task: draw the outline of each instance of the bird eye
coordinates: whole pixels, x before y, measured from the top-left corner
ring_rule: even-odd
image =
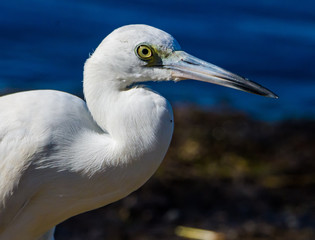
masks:
[[[139,58],[141,58],[143,60],[149,60],[153,55],[151,48],[145,45],[139,45],[138,47],[137,45],[136,52]]]

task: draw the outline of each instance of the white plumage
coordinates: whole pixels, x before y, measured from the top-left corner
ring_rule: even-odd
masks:
[[[106,37],[86,63],[84,69],[84,91],[86,102],[75,96],[62,92],[50,90],[31,91],[12,94],[0,98],[0,240],[17,240],[52,239],[55,225],[74,215],[100,207],[123,198],[144,184],[156,170],[166,154],[173,133],[173,116],[170,104],[160,95],[143,87],[129,87],[135,83],[148,81],[179,80],[190,78],[219,84],[271,97],[277,96],[259,85],[191,56],[180,50],[180,46],[172,36],[158,29],[144,25],[130,25],[119,28]]]

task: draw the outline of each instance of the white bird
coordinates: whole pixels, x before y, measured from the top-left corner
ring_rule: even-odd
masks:
[[[85,64],[84,69],[84,91],[86,102],[75,96],[60,91],[44,90],[22,92],[0,97],[0,240],[16,240],[53,239],[54,226],[72,216],[109,204],[126,196],[140,187],[152,176],[165,156],[170,143],[173,131],[173,118],[172,109],[167,100],[154,91],[134,84],[149,81],[160,81],[192,79],[213,83],[242,90],[253,93],[276,98],[275,94],[259,85],[185,53],[174,38],[164,31],[145,25],[128,25],[117,29],[105,38]]]

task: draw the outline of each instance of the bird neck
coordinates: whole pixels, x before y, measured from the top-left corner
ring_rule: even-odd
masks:
[[[120,147],[120,153],[128,151],[129,156],[139,157],[140,153],[153,151],[159,146],[158,142],[163,141],[167,143],[162,152],[166,152],[172,135],[173,127],[173,116],[171,107],[167,101],[161,96],[145,88],[139,87],[128,89],[126,82],[108,73],[112,72],[103,65],[101,69],[95,63],[88,60],[85,66],[84,75],[84,92],[88,108],[97,125],[115,141],[116,145]],[[169,133],[160,133],[166,129]]]
[[[85,99],[89,110],[94,120],[98,125],[104,132],[109,132],[109,123],[112,117],[113,112],[118,110],[116,108],[120,95],[120,93],[127,87],[122,85],[122,81],[117,81],[115,76],[112,72],[106,64],[101,66],[99,62],[95,60],[93,56],[87,60],[84,66],[84,76],[83,87]]]

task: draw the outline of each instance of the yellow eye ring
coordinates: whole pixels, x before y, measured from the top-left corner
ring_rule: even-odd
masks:
[[[153,52],[152,52],[151,48],[145,45],[138,45],[136,48],[136,52],[138,57],[143,60],[148,60],[153,56]]]

